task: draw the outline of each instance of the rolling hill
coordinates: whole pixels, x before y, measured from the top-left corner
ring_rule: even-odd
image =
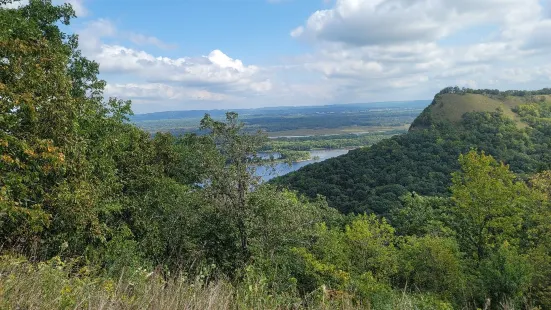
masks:
[[[237,113],[242,117],[253,116],[309,114],[316,113],[330,113],[355,112],[359,110],[373,109],[404,108],[410,108],[421,109],[430,101],[424,100],[413,100],[411,101],[377,102],[367,103],[358,103],[338,104],[319,106],[301,106],[269,107],[231,110]],[[181,119],[194,119],[201,118],[207,113],[214,117],[223,117],[228,110],[226,109],[216,109],[214,110],[199,110],[173,111],[157,112],[141,114],[137,114],[130,117],[132,121],[137,123],[145,121],[174,120]]]
[[[453,124],[459,124],[465,113],[474,112],[493,112],[497,110],[503,111],[503,115],[515,121],[519,127],[524,127],[527,125],[521,121],[519,116],[512,110],[524,102],[520,100],[510,99],[506,101],[484,95],[466,93],[468,94],[445,94],[441,96],[437,96],[431,105],[427,107],[423,113],[416,120],[412,125],[412,130],[419,128],[426,128],[430,124],[434,122],[449,122]],[[419,122],[428,116],[430,121],[426,123]]]
[[[385,214],[394,208],[400,207],[400,196],[413,191],[423,195],[447,195],[450,182],[450,174],[458,168],[457,158],[459,154],[467,152],[472,148],[484,151],[510,165],[512,170],[521,175],[549,168],[551,164],[551,112],[551,89],[536,91],[511,91],[477,90],[453,88],[446,88],[434,97],[433,101],[412,124],[408,133],[382,141],[370,147],[354,150],[345,155],[319,163],[310,165],[288,175],[275,179],[274,183],[296,190],[311,197],[322,195],[326,197],[330,205],[346,213],[374,212],[380,214]]]

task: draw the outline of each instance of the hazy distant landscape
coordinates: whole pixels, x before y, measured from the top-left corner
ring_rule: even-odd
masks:
[[[273,166],[273,162],[265,161],[266,166],[260,166],[257,174],[265,181],[294,171],[311,163],[318,162],[346,153],[351,149],[368,146],[395,135],[406,133],[410,125],[430,102],[429,100],[367,103],[298,107],[282,107],[236,110],[245,126],[245,130],[251,132],[261,131],[270,138],[261,150],[278,156],[278,163]],[[137,126],[153,134],[160,132],[170,133],[177,136],[191,133],[204,134],[199,128],[201,119],[207,114],[217,120],[225,120],[225,110],[198,110],[196,111],[175,111],[133,115],[131,119]]]
[[[418,114],[429,104],[430,100],[389,102],[300,107],[282,107],[236,110],[248,130],[263,130],[271,137],[288,136],[300,136],[331,135],[353,133],[357,134],[373,132],[383,132],[396,130],[405,131]],[[226,110],[197,110],[195,111],[175,111],[133,115],[131,119],[136,125],[151,133],[160,132],[169,132],[176,135],[180,134],[198,132],[199,123],[204,114],[209,114],[215,119],[224,119]]]

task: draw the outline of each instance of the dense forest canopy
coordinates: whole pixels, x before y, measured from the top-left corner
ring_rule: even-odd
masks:
[[[388,214],[392,209],[400,206],[399,198],[407,192],[413,191],[423,195],[449,195],[448,187],[451,183],[450,173],[459,168],[456,157],[472,149],[481,150],[510,165],[511,169],[520,175],[535,173],[550,168],[551,143],[549,109],[551,98],[547,94],[549,89],[529,92],[513,91],[499,92],[483,90],[479,91],[455,88],[448,88],[437,94],[434,101],[413,123],[409,132],[380,142],[370,147],[354,150],[343,156],[305,167],[298,171],[273,181],[313,197],[320,195],[327,197],[329,204],[343,212]]]
[[[60,31],[60,24],[69,24],[75,13],[69,4],[58,6],[47,0],[32,0],[17,9],[0,6],[0,309],[482,309],[551,309],[551,179],[549,151],[551,103],[545,94],[531,95],[509,109],[520,119],[510,119],[504,110],[464,113],[459,123],[434,121],[427,129],[414,130],[318,165],[312,165],[273,184],[262,184],[254,175],[257,153],[267,142],[265,133],[246,131],[236,112],[228,112],[222,120],[205,114],[200,125],[207,135],[174,136],[165,132],[152,136],[129,122],[131,102],[114,98],[104,99],[105,82],[98,78],[100,65],[83,57],[78,47],[78,37]],[[312,197],[281,188],[281,184],[296,188]]]

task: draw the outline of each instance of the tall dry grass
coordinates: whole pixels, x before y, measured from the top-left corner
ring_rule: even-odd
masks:
[[[191,279],[182,276],[167,281],[155,273],[148,273],[144,270],[126,271],[117,279],[94,276],[86,267],[78,269],[57,259],[45,263],[31,264],[24,259],[11,256],[0,256],[0,309],[11,310],[96,309],[101,310],[132,309],[170,310],[184,309],[188,310],[257,309],[314,309],[329,310],[338,309],[345,310],[358,309],[449,310],[453,309],[450,304],[436,301],[429,295],[414,295],[398,292],[382,306],[374,307],[360,304],[349,294],[340,294],[321,288],[306,296],[299,297],[295,294],[283,294],[270,291],[268,283],[260,277],[252,276],[235,285],[224,279],[209,280],[201,276]],[[499,309],[514,310],[511,305],[503,305]]]
[[[121,309],[153,309],[157,310],[180,309],[295,309],[357,309],[351,299],[325,300],[313,296],[309,301],[288,295],[274,294],[268,290],[266,283],[257,279],[249,279],[237,286],[224,279],[206,280],[203,276],[192,279],[181,277],[166,281],[161,276],[141,270],[127,272],[117,279],[113,279],[91,276],[89,270],[82,267],[79,271],[57,259],[46,263],[32,264],[23,259],[5,256],[0,258],[0,309],[24,309],[29,310],[48,309],[98,309],[102,310]]]

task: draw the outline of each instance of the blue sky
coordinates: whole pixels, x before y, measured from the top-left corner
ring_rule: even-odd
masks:
[[[255,0],[227,0],[155,1],[127,1],[91,0],[88,6],[90,11],[98,17],[108,18],[121,28],[156,37],[165,42],[177,45],[174,50],[154,51],[170,57],[178,57],[182,55],[201,55],[208,51],[219,49],[230,55],[243,55],[239,58],[245,62],[263,65],[270,65],[281,56],[292,55],[306,51],[307,47],[295,41],[289,34],[291,30],[306,19],[310,13],[322,7],[320,1],[284,1],[278,4]]]
[[[155,1],[105,0],[52,0],[56,3],[67,1],[73,5],[78,16],[67,31],[79,33],[83,53],[100,64],[101,75],[108,83],[104,95],[133,100],[133,110],[138,113],[157,111],[219,108],[224,109],[269,106],[304,105],[401,100],[429,99],[442,88],[452,85],[476,88],[509,89],[537,89],[551,86],[551,4],[551,0],[250,0],[159,0]]]

